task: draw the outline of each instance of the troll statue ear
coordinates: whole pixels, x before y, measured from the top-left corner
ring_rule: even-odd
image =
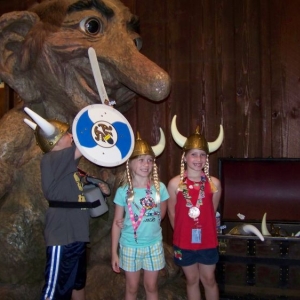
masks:
[[[17,11],[4,14],[0,17],[0,78],[19,94],[21,98],[34,100],[39,94],[39,89],[36,88],[28,70],[21,70],[20,65],[22,57],[22,51],[26,37],[34,25],[39,21],[39,17],[34,13],[27,11]]]

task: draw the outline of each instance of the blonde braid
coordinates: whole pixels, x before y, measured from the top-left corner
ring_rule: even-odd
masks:
[[[180,172],[180,179],[179,186],[183,184],[185,169],[184,156],[185,158],[185,151],[182,155],[181,159]]]
[[[156,191],[156,197],[155,202],[156,204],[160,202],[160,186],[158,174],[158,169],[154,158],[153,166],[153,170],[152,175],[153,181]]]
[[[127,160],[126,165],[126,170],[128,185],[128,193],[127,198],[128,196],[127,200],[130,202],[132,202],[134,199],[134,194],[133,187],[132,183],[130,170],[129,167],[129,160]]]
[[[209,159],[208,161],[209,156],[207,153],[207,156],[204,168],[204,172],[206,176],[207,177],[210,184],[211,189],[212,193],[214,193],[218,192],[217,188],[216,187],[212,181],[210,176],[209,175]]]

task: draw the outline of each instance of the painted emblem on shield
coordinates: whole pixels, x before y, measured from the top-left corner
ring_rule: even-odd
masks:
[[[132,128],[126,118],[118,111],[112,107],[102,104],[95,104],[86,107],[79,112],[75,118],[73,123],[72,130],[74,141],[76,145],[84,156],[93,163],[106,167],[114,167],[122,164],[129,158],[133,151],[134,145],[134,136]]]
[[[98,145],[102,147],[111,147],[115,145],[116,139],[113,137],[117,137],[117,133],[114,127],[109,124],[108,122],[104,121],[99,121],[101,122],[97,122],[93,125],[92,132],[93,136]]]

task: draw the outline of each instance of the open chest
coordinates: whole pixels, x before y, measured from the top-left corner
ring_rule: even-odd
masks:
[[[300,159],[245,159],[219,158],[219,176],[222,186],[222,195],[218,211],[221,215],[221,225],[227,227],[218,234],[220,258],[216,270],[216,276],[219,286],[221,299],[280,299],[293,300],[300,299],[300,237],[295,236],[300,230]],[[262,219],[266,212],[266,228],[271,235],[264,235],[264,242],[258,237],[239,230],[233,234],[228,233],[234,228],[242,228],[250,223],[262,233]]]

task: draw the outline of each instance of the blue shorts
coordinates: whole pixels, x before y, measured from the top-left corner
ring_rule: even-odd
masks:
[[[119,258],[120,256],[120,266],[124,271],[133,272],[138,271],[142,269],[150,271],[155,271],[163,269],[165,265],[164,251],[162,241],[150,246],[135,248],[131,247],[127,247],[120,245]]]
[[[41,300],[48,299],[63,300],[67,300],[71,299],[73,289],[80,290],[85,287],[86,279],[86,271],[87,267],[86,256],[86,243],[82,242],[76,242],[71,244],[60,246],[48,246],[46,251],[47,257],[45,272],[45,284],[42,291]]]
[[[219,259],[219,254],[217,248],[198,250],[187,250],[181,249],[178,247],[174,245],[173,247],[174,251],[174,260],[175,264],[182,267],[187,266],[194,265],[192,264],[198,263],[206,265],[213,265],[217,263]]]

